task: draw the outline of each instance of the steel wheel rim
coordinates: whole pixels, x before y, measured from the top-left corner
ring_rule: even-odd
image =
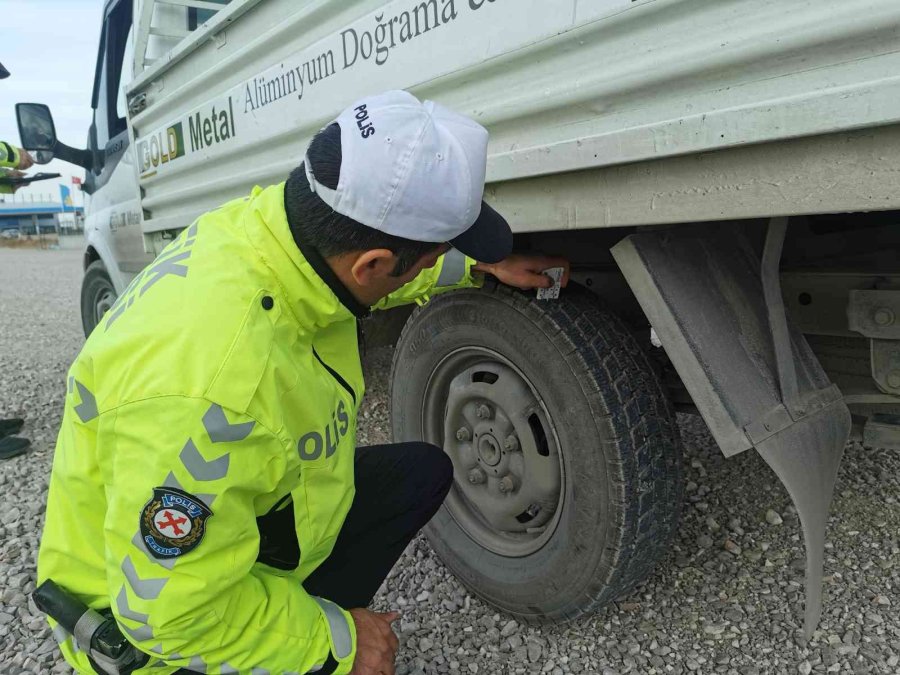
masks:
[[[109,287],[99,289],[94,305],[95,319],[95,323],[99,323],[105,314],[115,303],[117,298],[115,292]]]
[[[454,464],[454,481],[445,503],[450,516],[467,535],[485,549],[506,557],[525,557],[541,549],[550,539],[559,523],[565,496],[565,467],[556,429],[538,392],[521,370],[497,352],[483,347],[465,347],[448,354],[435,366],[426,385],[422,411],[422,426],[426,440],[444,448]]]

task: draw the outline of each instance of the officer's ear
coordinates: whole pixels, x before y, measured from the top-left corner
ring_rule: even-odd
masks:
[[[373,249],[361,253],[352,264],[351,273],[356,283],[362,287],[370,287],[379,285],[387,278],[391,277],[397,262],[396,256],[390,249]]]

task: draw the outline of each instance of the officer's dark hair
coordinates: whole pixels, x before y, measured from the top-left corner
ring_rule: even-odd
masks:
[[[291,172],[285,187],[285,207],[290,228],[295,239],[313,247],[325,258],[346,253],[376,249],[387,249],[393,252],[398,259],[391,276],[402,276],[423,256],[438,249],[440,244],[429,242],[420,242],[388,234],[362,224],[335,211],[311,191],[305,172],[306,167],[302,164]],[[338,123],[333,123],[318,133],[310,145],[307,156],[313,167],[317,181],[328,188],[337,189],[342,158],[341,131]]]

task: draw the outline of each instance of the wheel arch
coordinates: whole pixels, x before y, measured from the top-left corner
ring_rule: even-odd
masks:
[[[83,259],[83,271],[85,270],[94,262],[102,259],[97,249],[92,245],[88,245],[84,252]]]

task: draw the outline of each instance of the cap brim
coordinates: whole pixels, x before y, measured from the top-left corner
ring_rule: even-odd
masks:
[[[513,247],[513,235],[509,225],[502,216],[486,203],[482,201],[482,208],[480,214],[474,224],[467,230],[449,242],[456,249],[479,262],[488,263],[497,263],[509,256]]]
[[[0,79],[4,79],[10,76],[10,74],[8,70],[1,64],[0,65]]]

